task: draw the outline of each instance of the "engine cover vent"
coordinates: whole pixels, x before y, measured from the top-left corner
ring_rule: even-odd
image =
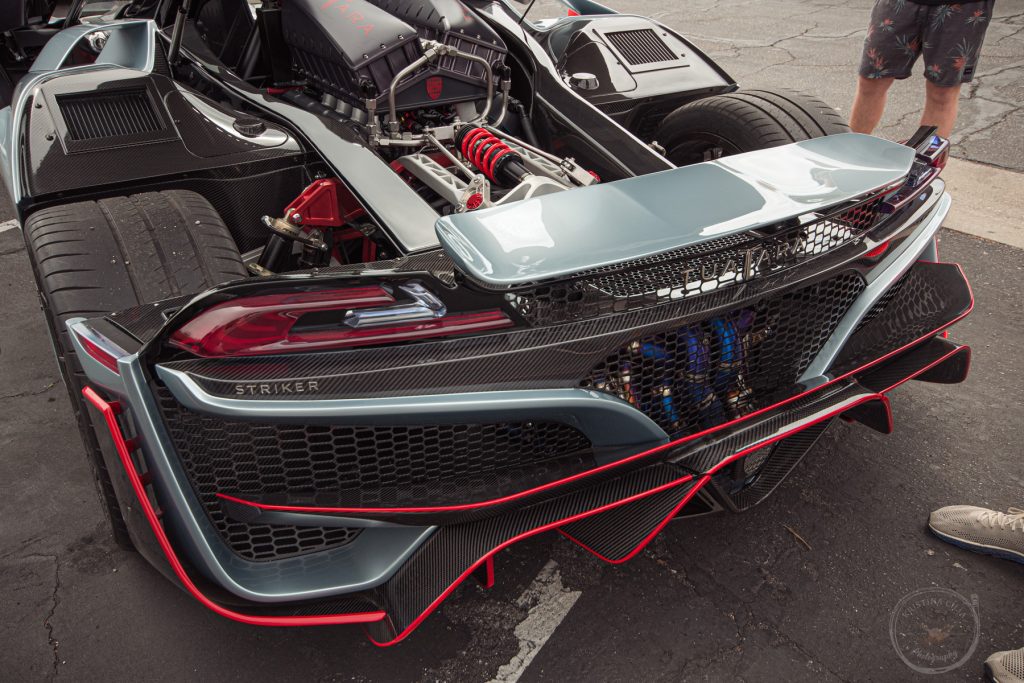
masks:
[[[604,33],[606,37],[611,44],[631,66],[639,66],[663,62],[678,61],[679,57],[670,50],[653,29],[639,29]]]
[[[142,87],[103,93],[92,92],[57,96],[57,101],[67,129],[67,140],[78,142],[110,138],[144,135],[162,130],[164,126],[154,107],[146,87]]]

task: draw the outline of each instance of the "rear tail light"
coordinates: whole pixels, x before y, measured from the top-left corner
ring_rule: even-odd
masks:
[[[128,354],[115,343],[95,330],[83,321],[70,324],[69,329],[79,342],[82,348],[88,356],[113,372],[119,374],[118,363],[119,358]]]
[[[864,254],[863,258],[872,260],[881,258],[888,250],[890,246],[890,241],[885,241]]]
[[[921,127],[906,144],[914,148],[917,154],[905,183],[886,196],[885,210],[891,213],[903,207],[912,199],[920,195],[922,190],[930,184],[947,164],[949,156],[949,141],[934,134],[935,127]]]
[[[441,302],[422,285],[411,283],[397,288],[402,299],[398,300],[392,292],[381,286],[372,286],[243,297],[216,305],[200,313],[172,334],[168,341],[171,345],[202,357],[232,357],[305,352],[401,342],[509,328],[514,324],[503,311],[495,310],[450,314]]]

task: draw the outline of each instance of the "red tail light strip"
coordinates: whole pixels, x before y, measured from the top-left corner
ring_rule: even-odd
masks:
[[[514,326],[513,321],[501,310],[488,310],[444,315],[443,305],[436,318],[418,321],[406,320],[365,329],[346,324],[345,312],[371,309],[389,311],[397,307],[377,309],[396,301],[390,292],[378,285],[352,288],[243,297],[216,305],[203,311],[172,334],[168,341],[172,345],[204,358],[239,357],[317,351],[414,340],[503,329]],[[324,325],[296,326],[306,314],[340,312]]]
[[[80,336],[79,338],[85,350],[89,356],[113,372],[119,374],[117,362],[117,358],[111,355],[104,349],[85,336]]]
[[[114,373],[119,375],[118,359],[128,354],[116,344],[95,330],[84,321],[80,321],[71,325],[70,329],[73,334],[80,342],[87,355]]]
[[[82,390],[83,395],[103,416],[121,461],[148,522],[175,575],[188,592],[207,608],[224,617],[247,624],[262,626],[306,626],[363,623],[379,621],[386,617],[383,611],[343,614],[281,617],[248,615],[225,608],[205,596],[191,580],[172,547],[155,510],[146,492],[142,481],[133,461],[128,447],[116,419],[121,407],[116,403],[108,403],[89,386]]]
[[[327,311],[342,311],[394,303],[394,297],[380,286],[370,286],[308,292],[294,292],[246,297],[218,304],[205,310],[186,323],[170,337],[169,343],[201,357],[245,356],[270,354],[288,350],[292,328],[302,314]]]

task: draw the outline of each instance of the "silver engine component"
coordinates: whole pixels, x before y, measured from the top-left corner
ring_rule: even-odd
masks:
[[[407,171],[452,205],[457,212],[499,205],[570,189],[571,185],[559,177],[558,168],[546,161],[537,163],[536,167],[542,173],[529,176],[496,201],[492,201],[490,183],[482,174],[476,174],[468,182],[424,153],[418,153],[400,157],[399,161]],[[477,202],[470,202],[473,195],[479,195]]]

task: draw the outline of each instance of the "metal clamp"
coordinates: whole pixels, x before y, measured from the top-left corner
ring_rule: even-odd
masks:
[[[407,283],[397,288],[411,297],[414,302],[385,307],[349,310],[341,321],[346,325],[356,329],[428,321],[443,317],[447,312],[444,303],[430,291],[418,283]]]

